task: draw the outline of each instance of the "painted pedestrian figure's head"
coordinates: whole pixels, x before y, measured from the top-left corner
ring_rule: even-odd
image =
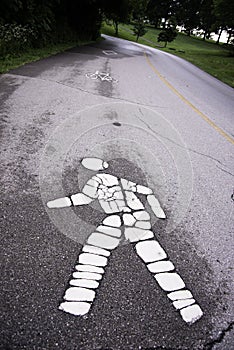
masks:
[[[81,162],[82,165],[86,168],[90,170],[96,171],[103,170],[107,169],[109,166],[109,164],[105,161],[101,159],[97,158],[83,158]]]

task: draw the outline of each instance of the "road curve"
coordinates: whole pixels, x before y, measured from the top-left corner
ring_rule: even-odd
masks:
[[[2,320],[1,349],[111,349],[116,350],[129,349],[231,349],[233,337],[233,269],[232,265],[233,251],[233,152],[234,133],[233,118],[234,101],[232,89],[184,60],[152,48],[104,35],[104,40],[96,44],[72,49],[52,57],[28,64],[0,77],[1,109],[0,129],[1,133],[1,226],[3,253],[1,316]],[[137,255],[133,245],[125,241],[113,252],[89,315],[78,317],[58,310],[81,248],[88,236],[105,217],[97,204],[79,208],[50,209],[45,205],[48,201],[78,192],[92,173],[81,169],[80,160],[88,155],[104,159],[110,163],[109,173],[152,188],[167,215],[164,221],[151,216],[153,231],[203,311],[203,316],[191,326],[184,322]],[[108,75],[93,76],[97,71]]]

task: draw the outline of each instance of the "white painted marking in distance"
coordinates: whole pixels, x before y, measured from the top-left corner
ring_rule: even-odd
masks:
[[[190,324],[194,323],[196,321],[202,317],[203,313],[199,305],[195,304],[182,309],[181,311],[180,309],[180,313],[184,321]]]
[[[94,289],[98,288],[99,284],[98,282],[94,280],[78,279],[73,279],[69,281],[69,284],[72,286],[88,288]]]
[[[102,275],[98,273],[85,272],[81,272],[77,271],[79,272],[74,272],[72,275],[73,277],[79,279],[77,278],[85,279],[100,280],[102,279]]]
[[[71,287],[67,289],[65,293],[64,299],[68,301],[93,301],[95,296],[95,292],[92,290],[85,288],[75,287]]]
[[[136,246],[136,250],[138,254],[142,259],[145,263],[153,262],[158,260],[162,260],[166,258],[167,256],[165,252],[158,242],[157,242],[153,240],[148,240],[150,241],[145,241],[137,243]]]
[[[147,265],[148,269],[153,273],[157,273],[171,271],[175,269],[174,265],[169,261],[156,261],[158,262],[151,263]]]
[[[66,312],[77,316],[81,316],[89,312],[89,310],[91,306],[89,303],[85,302],[64,302],[60,304],[59,309]]]
[[[177,309],[181,309],[185,307],[195,303],[195,301],[192,297],[192,299],[178,300],[173,302],[174,307]]]
[[[82,250],[83,252],[95,254],[104,256],[108,257],[110,256],[110,252],[109,251],[102,248],[97,247],[88,245],[85,245]]]
[[[173,291],[184,288],[185,286],[185,285],[181,277],[176,273],[171,273],[168,272],[164,273],[160,273],[155,275],[155,278],[159,284],[162,289],[166,291]]]
[[[106,55],[117,55],[117,53],[115,51],[111,50],[103,50],[103,53]]]
[[[79,256],[79,263],[89,265],[99,266],[103,267],[107,265],[107,258],[99,255],[87,253],[81,253]]]

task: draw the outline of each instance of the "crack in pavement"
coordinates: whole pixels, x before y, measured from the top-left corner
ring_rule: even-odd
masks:
[[[217,168],[226,173],[232,176],[234,176],[234,174],[233,174],[230,172],[222,168],[220,168],[220,167],[216,165]]]
[[[145,126],[146,125],[149,130],[160,137],[165,139],[171,142],[179,147],[192,152],[199,155],[203,156],[212,160],[225,167],[227,167],[221,161],[209,155],[202,153],[190,148],[185,146],[185,147],[179,144],[173,140],[167,137],[162,135],[151,128],[152,127],[142,119],[138,117],[142,122]],[[234,175],[225,170],[220,168],[220,169],[224,171],[229,173],[230,175]]]
[[[220,344],[223,340],[226,334],[232,330],[234,325],[234,322],[231,322],[228,326],[228,327],[220,331],[218,336],[217,337],[217,338],[206,344],[205,343],[204,350],[212,350],[213,348],[216,344]]]
[[[171,139],[167,137],[163,136],[159,133],[155,132],[156,131],[152,129],[149,124],[145,122],[142,118],[138,117],[145,126],[153,133],[171,142],[179,147],[194,153],[212,160],[216,162],[224,167],[226,167],[226,165],[224,164],[219,160],[209,155],[202,153],[190,148],[182,146]],[[14,74],[7,74],[5,75],[12,76],[18,76],[24,78],[26,78],[26,80],[34,79],[39,80],[46,82],[50,82],[62,85],[63,86],[76,90],[82,91],[82,92],[96,96],[100,96],[100,94],[83,89],[78,87],[74,87],[63,83],[58,81],[47,79],[30,77],[22,75]],[[103,98],[112,99],[119,101],[122,101],[135,104],[141,106],[146,107],[150,107],[166,109],[168,107],[166,107],[155,105],[144,104],[127,99],[117,97],[113,97],[113,96],[109,97],[102,95]],[[232,176],[234,176],[234,174],[233,174],[227,170],[221,168],[216,165],[218,169]],[[143,117],[143,114],[140,108],[139,109],[139,110]]]
[[[167,109],[167,107],[156,105],[146,104],[130,100],[131,99],[126,99],[119,97],[100,95],[100,94],[77,87],[72,86],[55,80],[45,79],[37,77],[31,77],[18,74],[7,74],[5,75],[12,76],[16,76],[24,78],[27,80],[33,79],[37,80],[37,79],[45,82],[49,82],[58,84],[66,87],[72,89],[80,91],[85,93],[90,94],[94,96],[100,96],[107,99],[111,99],[119,101],[122,101],[134,104],[145,107],[156,108]]]

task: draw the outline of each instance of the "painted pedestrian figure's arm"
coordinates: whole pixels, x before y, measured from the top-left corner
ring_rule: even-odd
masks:
[[[95,179],[95,175],[94,177],[90,179],[84,187],[81,193],[74,194],[69,197],[65,197],[56,199],[48,202],[47,205],[50,208],[60,208],[73,206],[89,204],[90,203],[95,199],[98,197],[97,192],[99,184]],[[96,158],[84,158],[81,162],[82,165],[86,168],[90,170],[104,170],[104,169],[108,168],[108,163],[100,159]]]
[[[153,194],[149,194],[148,196],[147,194],[147,200],[153,212],[156,216],[157,217],[161,219],[166,219],[166,215],[163,210],[158,200]]]
[[[152,210],[156,217],[162,219],[166,219],[166,215],[163,210],[158,200],[153,193],[152,189],[151,189],[148,187],[140,185],[138,185],[132,182],[128,181],[128,183],[131,187],[131,190],[140,194],[143,194],[147,196],[147,200]]]
[[[94,177],[87,182],[82,191],[82,192],[72,195],[68,197],[59,198],[48,202],[47,205],[50,208],[60,208],[74,206],[89,204],[97,198],[98,194],[97,195],[98,186],[98,182],[94,180]]]

